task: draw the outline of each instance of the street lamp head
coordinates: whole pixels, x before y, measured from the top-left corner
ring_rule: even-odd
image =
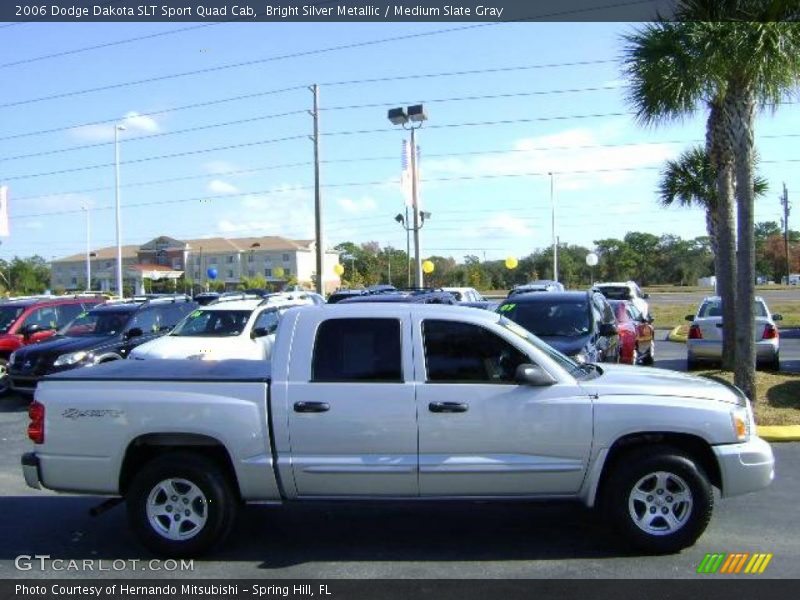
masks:
[[[427,120],[427,115],[422,104],[418,104],[407,107],[407,112],[409,120],[416,123],[420,123]]]
[[[404,125],[408,122],[409,118],[404,108],[400,107],[399,108],[395,108],[388,110],[387,117],[393,125]]]
[[[397,222],[402,225],[403,223],[404,225],[404,216],[401,214],[397,214],[394,219]]]
[[[427,219],[430,219],[432,215],[431,212],[423,211],[421,211],[420,214],[421,218],[423,222]]]

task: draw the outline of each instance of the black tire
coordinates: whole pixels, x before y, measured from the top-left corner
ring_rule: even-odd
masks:
[[[173,452],[154,459],[145,465],[134,477],[126,494],[128,519],[133,530],[142,544],[156,555],[172,557],[189,557],[201,555],[213,546],[222,542],[232,529],[238,512],[239,502],[233,491],[230,481],[214,462],[196,454],[184,452]],[[175,535],[185,539],[171,539],[162,531],[171,520],[165,513],[153,520],[162,526],[160,531],[147,514],[152,492],[154,505],[162,497],[166,498],[163,492],[156,491],[159,484],[172,480],[178,480],[192,484],[203,493],[205,502],[198,500],[185,506],[181,493],[186,492],[190,496],[190,490],[183,482],[171,487],[177,493],[158,505],[170,508],[170,513],[175,520],[184,519]],[[193,527],[187,527],[181,532],[181,527],[194,525],[194,519],[201,520],[205,514],[204,524]],[[174,510],[171,500],[182,510]],[[185,510],[185,515],[178,514]]]
[[[8,360],[4,358],[0,358],[0,397],[4,396],[10,392],[10,380],[7,374]]]
[[[636,450],[616,461],[604,482],[601,500],[603,513],[614,528],[626,541],[636,548],[649,554],[661,554],[674,553],[693,545],[706,528],[712,516],[714,499],[712,487],[705,472],[691,457],[676,449],[668,446],[656,446],[648,449]],[[632,499],[634,489],[649,490],[652,482],[653,495],[642,492],[642,499]],[[690,502],[679,502],[678,495],[688,490]],[[663,488],[658,487],[657,473],[665,473]],[[666,517],[660,514],[665,510],[674,524],[670,525]],[[636,515],[644,522],[642,526],[637,524]],[[647,502],[653,502],[648,509]],[[664,493],[658,494],[660,488]]]
[[[650,347],[646,353],[642,357],[640,361],[642,365],[647,366],[652,366],[654,363],[654,343],[651,343]]]

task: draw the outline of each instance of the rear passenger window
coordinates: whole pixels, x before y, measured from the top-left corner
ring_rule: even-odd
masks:
[[[82,304],[66,304],[58,307],[58,312],[59,316],[58,321],[58,327],[62,327],[77,317],[83,310]]]
[[[312,381],[319,382],[402,382],[401,351],[401,336],[400,321],[396,319],[385,319],[357,318],[355,319],[331,319],[323,322],[318,328],[312,363]]]

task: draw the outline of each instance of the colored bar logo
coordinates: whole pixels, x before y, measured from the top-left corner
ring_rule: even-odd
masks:
[[[706,555],[697,568],[697,574],[763,574],[774,555],[771,553],[715,553]]]

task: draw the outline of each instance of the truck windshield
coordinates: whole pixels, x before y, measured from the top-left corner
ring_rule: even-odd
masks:
[[[2,307],[0,310],[0,333],[7,333],[8,331],[23,311],[24,307]]]
[[[171,336],[192,337],[225,337],[241,335],[252,312],[248,310],[196,310],[191,313],[172,331]]]
[[[598,368],[592,367],[588,368],[558,351],[513,321],[504,317],[500,317],[498,323],[506,329],[519,337],[523,339],[543,353],[577,379],[586,380],[599,376],[602,372]]]
[[[100,312],[84,312],[80,314],[72,321],[63,327],[58,333],[65,336],[72,337],[95,336],[112,336],[121,333],[130,319],[133,312],[115,312],[104,311]]]

